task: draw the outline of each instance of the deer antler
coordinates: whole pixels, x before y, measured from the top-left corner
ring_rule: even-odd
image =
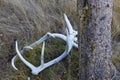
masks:
[[[36,75],[43,70],[48,67],[58,62],[64,58],[65,57],[66,57],[69,52],[67,49],[67,47],[63,54],[55,59],[52,60],[46,63],[44,63],[44,57],[43,59],[44,55],[44,45],[46,44],[43,43],[42,51],[41,56],[41,65],[37,67],[36,67],[24,59],[22,55],[21,55],[19,50],[18,49],[18,44],[16,40],[16,51],[18,55],[22,62],[32,70],[32,74],[35,75]],[[68,44],[67,44],[68,46],[70,45]]]
[[[67,37],[65,35],[56,33],[50,33],[48,32],[47,34],[40,39],[34,43],[30,45],[29,46],[33,48],[38,45],[44,41],[49,38],[53,38],[52,37],[53,36],[56,36],[54,38],[59,38],[65,40],[63,41],[67,41]],[[15,64],[14,63],[17,56],[16,54],[12,59],[11,62],[12,66],[15,70],[19,70],[15,67]],[[73,45],[74,47],[78,48],[78,44],[74,42]],[[20,53],[26,52],[24,50],[27,50],[23,48],[24,49],[20,51],[22,52]],[[76,38],[77,38],[77,37],[76,36]],[[52,36],[51,36],[51,35],[52,35]]]
[[[73,29],[71,24],[66,14],[64,14],[64,18],[67,25],[68,33],[74,35],[74,36],[78,35],[78,32]]]
[[[77,31],[73,30],[72,25],[71,26],[70,22],[65,14],[64,13],[64,17],[67,25],[67,31],[68,29],[67,34],[67,36],[66,36],[62,34],[54,33],[50,33],[48,32],[47,34],[37,41],[29,46],[28,45],[28,49],[32,49],[37,45],[38,45],[43,42],[42,50],[41,55],[41,64],[37,67],[36,67],[32,64],[24,59],[22,55],[20,53],[19,49],[18,48],[18,44],[16,40],[15,44],[16,42],[16,51],[18,56],[24,64],[32,70],[32,74],[35,75],[36,75],[43,70],[48,67],[58,62],[64,58],[68,55],[73,46],[78,48],[78,44],[75,42],[77,41],[76,38],[77,40],[76,34],[77,36]],[[44,41],[50,38],[59,38],[64,40],[65,42],[66,40],[66,48],[64,52],[58,57],[46,63],[44,63],[44,52],[45,42]],[[14,56],[12,60],[12,65],[14,69],[18,70],[15,66],[14,64],[16,56]],[[24,52],[24,48],[23,50],[21,52]]]
[[[45,42],[43,42],[43,45],[41,55],[41,66],[45,65],[44,64],[44,54]]]

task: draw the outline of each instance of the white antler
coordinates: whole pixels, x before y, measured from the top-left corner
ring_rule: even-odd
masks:
[[[15,44],[16,42],[16,51],[18,56],[24,64],[32,70],[32,74],[36,75],[43,70],[48,67],[58,62],[64,58],[68,55],[73,46],[78,48],[78,44],[76,43],[77,41],[77,36],[76,38],[77,33],[77,31],[73,30],[72,25],[71,26],[70,22],[65,14],[64,13],[64,17],[67,25],[67,31],[68,29],[67,34],[67,36],[63,35],[64,34],[53,33],[49,33],[49,32],[44,36],[34,43],[28,46],[27,45],[27,49],[32,49],[36,46],[43,42],[43,44],[41,54],[41,64],[37,67],[36,67],[32,64],[23,58],[23,57],[20,53],[19,49],[18,48],[18,44],[16,40]],[[44,56],[45,42],[48,38],[49,39],[50,38],[59,38],[65,41],[66,43],[66,47],[64,52],[58,57],[46,63],[44,63]],[[18,70],[15,66],[14,64],[16,56],[14,56],[11,63],[12,63],[13,68],[17,70]],[[21,52],[23,53],[25,49],[25,46]],[[74,33],[75,31],[76,33]]]
[[[43,45],[41,55],[41,64],[43,67],[44,63],[44,54],[45,42],[43,42]]]
[[[73,30],[72,25],[71,24],[69,20],[70,19],[68,19],[66,14],[64,14],[64,18],[66,22],[68,31],[70,33],[71,32],[72,34]]]
[[[58,33],[50,33],[49,32],[37,41],[36,42],[28,46],[32,47],[33,48],[35,47],[44,41],[47,40],[48,38],[59,38],[62,39],[62,40],[67,41],[67,37],[64,35],[63,34],[58,34]],[[15,66],[14,62],[15,62],[15,59],[16,59],[17,55],[13,57],[11,63],[13,67],[16,70],[18,70]],[[74,47],[78,48],[78,44],[76,44],[75,42],[73,44]],[[26,52],[24,50],[27,50],[23,48],[23,50],[21,50],[21,53]],[[55,36],[53,37],[53,36]],[[28,49],[27,49],[28,50]]]
[[[22,55],[21,55],[19,50],[18,47],[18,42],[16,40],[15,44],[16,42],[16,51],[19,57],[26,65],[27,66],[31,69],[32,69],[36,68],[30,63],[24,59]]]
[[[22,55],[21,55],[19,50],[18,49],[18,44],[16,40],[16,51],[18,55],[22,62],[32,70],[32,74],[36,75],[44,69],[58,62],[64,58],[65,57],[66,57],[69,52],[67,49],[67,47],[63,54],[55,59],[52,60],[46,63],[45,64],[43,59],[44,55],[44,45],[43,43],[42,51],[42,55],[41,62],[42,62],[40,66],[36,67],[24,59]],[[69,45],[68,43],[67,45]],[[55,37],[56,37],[56,36],[55,35]]]
[[[67,25],[67,27],[69,34],[71,34],[75,36],[78,35],[78,32],[74,30],[73,29],[71,24],[66,14],[64,14],[64,18]]]

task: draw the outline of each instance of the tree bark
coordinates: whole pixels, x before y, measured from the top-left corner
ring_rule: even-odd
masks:
[[[88,5],[87,5],[89,9],[88,10],[87,17],[86,19],[85,6],[81,6],[84,5],[84,0],[78,0],[78,15],[76,15],[81,17],[78,17],[78,21],[79,27],[78,26],[79,32],[79,58],[80,56],[79,63],[79,69],[80,67],[79,75],[80,73],[79,78],[80,76],[79,80],[111,80],[111,73],[110,73],[112,65],[111,60],[112,51],[111,50],[111,30],[112,12],[112,7],[113,5],[112,0],[88,0]],[[86,20],[87,18],[87,22]]]
[[[86,46],[85,50],[88,58],[87,63],[87,80],[111,80],[111,75],[110,71],[111,67],[111,57],[112,53],[111,48],[111,29],[112,13],[112,8],[113,4],[112,0],[88,0],[88,7],[89,7],[87,19],[87,23],[85,35],[85,41],[86,39],[85,48]]]
[[[79,80],[86,80],[87,79],[86,75],[87,77],[87,58],[86,60],[87,57],[85,51],[85,39],[84,41],[85,37],[84,39],[85,35],[85,29],[86,23],[85,25],[86,21],[86,17],[85,13],[86,13],[85,7],[86,3],[83,1],[87,1],[85,0],[77,0],[77,21],[76,19],[78,26],[78,31],[79,29],[78,34],[78,39],[79,45],[78,43],[79,47]]]

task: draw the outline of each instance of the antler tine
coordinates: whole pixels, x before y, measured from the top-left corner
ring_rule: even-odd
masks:
[[[15,55],[12,59],[11,61],[12,67],[16,70],[18,70],[14,63],[17,56]]]
[[[16,70],[18,70],[14,63],[15,63],[15,60],[17,56],[16,54],[12,59],[11,61],[12,67]],[[34,49],[30,46],[25,46],[21,52],[24,53],[28,50],[30,49]]]
[[[45,42],[43,42],[43,44],[41,54],[41,64],[43,67],[44,63],[44,54]]]
[[[68,29],[66,27],[66,35],[69,35]]]
[[[69,33],[74,31],[73,30],[73,29],[71,24],[66,14],[64,14],[64,18],[67,25],[67,26]]]
[[[25,60],[22,55],[21,55],[19,50],[18,47],[18,42],[16,40],[15,44],[16,42],[16,50],[17,54],[23,63],[31,69],[31,70],[35,68],[32,64]]]

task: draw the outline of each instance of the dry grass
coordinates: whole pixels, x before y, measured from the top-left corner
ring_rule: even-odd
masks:
[[[53,32],[64,32],[65,25],[63,17],[63,13],[67,13],[68,16],[71,17],[72,22],[74,23],[74,19],[76,8],[75,4],[76,0],[71,1],[67,0],[62,0],[58,1],[54,0],[34,0],[0,0],[0,34],[3,36],[0,36],[1,40],[0,41],[0,45],[6,45],[4,46],[11,44],[16,37],[22,44],[24,44],[28,43],[32,41],[32,42],[42,35],[48,31]],[[5,50],[0,47],[0,48],[0,51]],[[24,41],[26,42],[21,42]]]

